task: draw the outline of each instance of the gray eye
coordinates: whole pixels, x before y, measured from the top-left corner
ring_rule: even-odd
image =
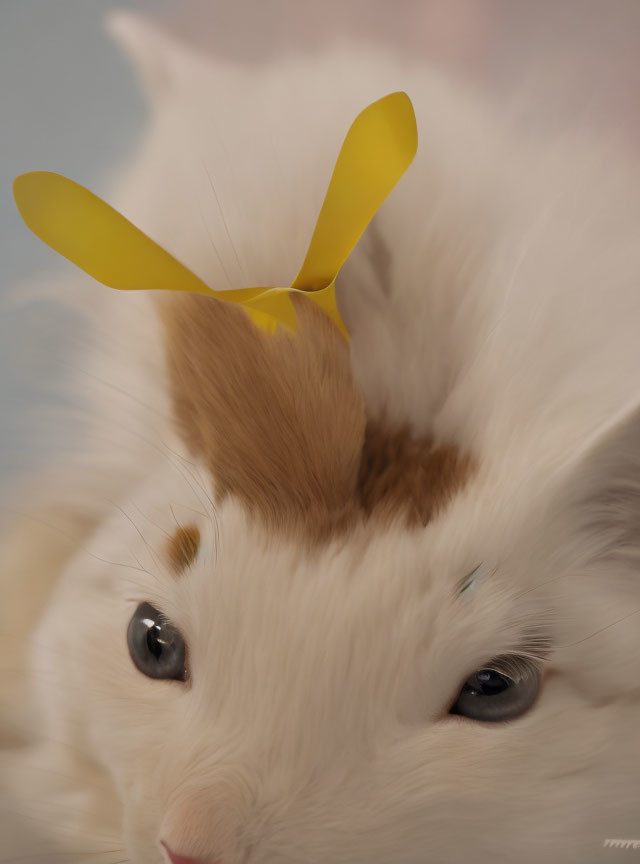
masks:
[[[466,680],[450,712],[452,714],[464,716],[473,720],[488,722],[498,722],[513,719],[524,713],[534,702],[539,689],[540,679],[539,671],[533,665],[521,663],[521,672],[513,678],[489,668],[481,668]]]
[[[137,668],[148,677],[156,679],[168,679],[185,681],[187,677],[185,658],[186,650],[184,640],[176,628],[156,609],[148,603],[142,603],[137,608],[128,626],[127,639],[130,655]]]

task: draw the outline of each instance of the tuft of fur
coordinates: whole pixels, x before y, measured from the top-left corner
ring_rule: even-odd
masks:
[[[387,518],[404,517],[409,525],[425,527],[452,498],[463,489],[476,469],[473,458],[450,445],[435,446],[432,438],[415,439],[406,428],[390,430],[383,425],[369,423],[366,430],[359,475],[358,489],[361,505],[366,515],[385,513]]]
[[[192,524],[188,526],[179,526],[175,532],[170,536],[167,546],[168,555],[173,569],[176,573],[181,573],[193,563],[197,555],[200,544],[200,534],[198,528]]]
[[[473,470],[472,459],[451,446],[434,447],[432,439],[414,440],[407,430],[390,431],[383,425],[365,427],[364,402],[354,383],[346,343],[327,318],[302,298],[296,301],[299,329],[295,334],[280,328],[273,335],[257,330],[243,310],[196,296],[177,296],[164,305],[168,363],[177,427],[191,454],[209,468],[218,503],[232,494],[251,515],[261,519],[269,532],[317,543],[352,530],[361,518],[400,520],[423,526],[464,486]]]
[[[328,318],[303,298],[296,304],[299,330],[294,333],[279,327],[273,335],[259,330],[241,308],[195,296],[177,296],[164,309],[169,369],[177,424],[192,454],[204,463],[211,474],[218,502],[233,494],[253,516],[262,517],[267,531],[325,540],[332,531],[343,530],[352,522],[365,422],[364,405],[353,381],[346,342]]]

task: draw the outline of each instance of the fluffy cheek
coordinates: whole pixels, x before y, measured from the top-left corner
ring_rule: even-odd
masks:
[[[106,697],[104,654],[107,640],[102,636],[109,625],[108,617],[101,612],[99,602],[86,607],[70,585],[63,584],[56,598],[34,634],[31,661],[37,706],[36,715],[45,727],[47,734],[64,743],[73,743],[74,752],[84,754],[89,758],[93,757],[93,718],[99,714],[98,706]]]
[[[164,864],[165,859],[158,843],[158,834],[159,816],[157,802],[143,790],[137,790],[136,794],[131,796],[124,807],[123,830],[123,838],[130,859],[138,864]]]
[[[105,586],[84,570],[79,579],[72,572],[67,576],[51,606],[34,635],[32,647],[32,668],[38,706],[36,713],[46,726],[48,734],[63,742],[73,743],[74,752],[85,754],[88,759],[100,763],[113,778],[119,790],[132,786],[134,777],[145,777],[161,749],[159,740],[169,740],[170,733],[165,682],[152,682],[139,673],[131,661],[126,643],[126,632],[133,605],[123,601],[116,589],[105,590]]]
[[[126,675],[121,674],[120,690],[112,692],[95,706],[92,718],[92,730],[96,752],[100,754],[101,762],[112,778],[123,813],[123,838],[128,854],[136,864],[159,864],[165,860],[158,844],[159,829],[175,779],[169,778],[168,771],[173,762],[172,743],[176,735],[169,704],[171,683],[146,680],[133,666],[127,655]]]

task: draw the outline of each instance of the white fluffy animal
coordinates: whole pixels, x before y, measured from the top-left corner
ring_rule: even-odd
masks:
[[[74,386],[87,394],[76,460],[46,481],[4,547],[12,674],[4,675],[3,860],[160,864],[492,864],[608,861],[608,839],[640,840],[640,197],[638,170],[574,140],[524,145],[482,106],[424,66],[349,43],[242,68],[195,55],[136,18],[120,15],[112,26],[139,66],[151,98],[150,126],[110,201],[214,287],[289,284],[302,260],[342,137],[358,110],[391,90],[407,90],[417,111],[420,145],[415,162],[378,214],[339,278],[339,302],[352,339],[348,349],[329,323],[300,304],[301,334],[265,337],[235,308],[204,298],[119,294],[77,276],[76,302],[86,308],[92,346]]]

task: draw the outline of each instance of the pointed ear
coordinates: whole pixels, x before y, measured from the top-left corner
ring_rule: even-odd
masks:
[[[159,26],[143,15],[121,9],[108,12],[105,18],[106,28],[131,61],[148,96],[154,100],[169,93],[176,80],[180,66],[187,56],[187,49],[181,45]]]
[[[561,470],[560,483],[572,502],[583,514],[589,526],[591,536],[594,540],[607,538],[606,544],[632,542],[639,547],[637,527],[640,523],[640,398],[636,398],[601,425],[590,435]]]

